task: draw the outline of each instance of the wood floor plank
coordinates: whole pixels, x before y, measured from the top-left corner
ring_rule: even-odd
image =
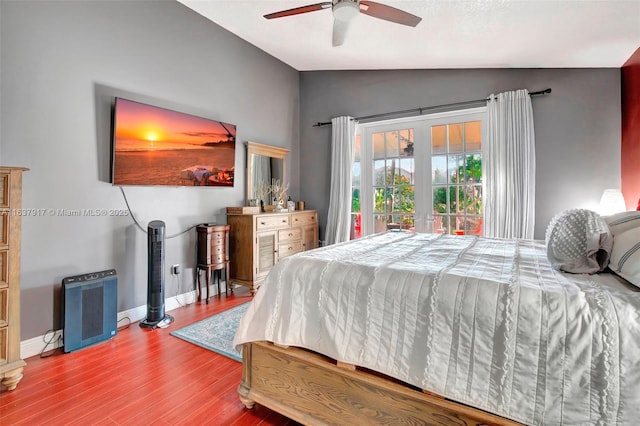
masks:
[[[239,425],[295,425],[296,423],[264,407],[258,406],[248,411],[238,399],[237,390],[241,376],[241,364],[233,360],[170,335],[172,331],[251,300],[250,292],[237,288],[230,296],[212,297],[209,304],[195,303],[168,312],[176,321],[165,329],[142,329],[138,323],[120,327],[115,337],[105,342],[67,354],[58,349],[45,358],[37,356],[27,359],[23,379],[14,391],[0,390],[0,425],[144,425],[149,424],[172,425],[184,424]]]
[[[136,388],[132,388],[132,381],[126,382],[122,385],[117,384],[108,389],[102,388],[99,394],[94,394],[93,398],[83,403],[83,412],[86,413],[83,417],[88,421],[95,416],[97,410],[101,410],[105,414],[109,414],[115,421],[119,420],[113,415],[120,409],[113,401],[114,397],[118,397],[118,400],[133,407],[139,407],[137,400],[132,401],[128,395],[134,392],[149,392],[149,388],[157,386],[153,374],[146,376],[147,382],[140,384],[140,380],[135,381],[140,385]],[[212,386],[216,383],[214,381],[208,383],[199,380],[199,375],[204,374],[211,369],[210,365],[214,361],[208,360],[199,364],[196,368],[186,373],[174,377],[161,375],[158,380],[165,379],[167,384],[171,386],[177,386],[183,381],[194,382],[194,386],[189,386],[188,388],[207,385]],[[72,423],[79,415],[68,412],[53,419],[63,423]],[[180,401],[181,394],[173,395],[173,401]],[[119,387],[123,387],[123,394],[119,395]],[[119,375],[118,380],[123,379]],[[147,398],[152,397],[148,393]],[[107,398],[111,395],[111,399]]]

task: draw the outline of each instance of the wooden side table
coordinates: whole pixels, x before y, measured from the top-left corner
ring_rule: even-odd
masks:
[[[198,301],[202,301],[201,274],[203,270],[206,274],[206,304],[209,300],[209,290],[212,273],[216,273],[217,277],[218,293],[219,296],[221,291],[220,284],[221,276],[223,269],[225,274],[225,293],[228,295],[230,287],[228,281],[229,255],[229,237],[230,225],[203,224],[196,226],[197,234],[197,268],[196,268],[198,288]]]

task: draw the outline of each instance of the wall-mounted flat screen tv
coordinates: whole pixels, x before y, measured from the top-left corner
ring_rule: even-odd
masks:
[[[236,126],[231,124],[166,109],[121,98],[116,98],[114,111],[112,173],[112,181],[115,185],[211,186],[233,187],[234,183]]]

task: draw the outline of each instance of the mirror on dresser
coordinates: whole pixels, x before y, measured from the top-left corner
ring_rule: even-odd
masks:
[[[285,164],[286,155],[289,151],[287,149],[254,142],[246,141],[247,157],[247,180],[247,198],[257,200],[258,206],[261,199],[266,206],[272,203],[270,201],[261,190],[265,185],[270,185],[273,179],[278,179],[282,184],[286,183]]]

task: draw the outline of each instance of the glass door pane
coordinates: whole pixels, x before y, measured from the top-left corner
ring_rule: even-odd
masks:
[[[415,202],[415,189],[414,128],[407,127],[375,132],[371,134],[372,146],[373,184],[373,216],[374,232],[380,232],[397,229],[414,230]]]
[[[356,135],[354,158],[352,169],[352,197],[351,220],[351,226],[350,239],[356,239],[362,237],[361,196],[361,151],[360,147],[361,135]]]
[[[431,178],[433,189],[432,205],[434,218],[433,232],[460,235],[468,234],[482,235],[483,194],[482,187],[481,121],[471,121],[460,123],[441,124],[431,126],[431,142],[432,154],[431,158],[432,174]]]

